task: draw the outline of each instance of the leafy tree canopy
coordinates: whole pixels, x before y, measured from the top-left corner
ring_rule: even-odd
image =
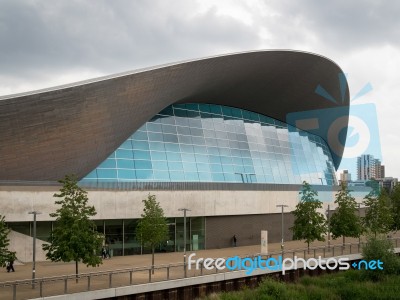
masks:
[[[362,228],[360,220],[357,209],[358,205],[355,200],[355,198],[351,196],[350,192],[345,184],[342,184],[341,189],[336,195],[335,203],[338,205],[330,220],[330,229],[332,233],[333,238],[335,239],[341,236],[343,237],[343,243],[344,241],[345,237],[359,237],[362,231]]]
[[[78,262],[81,261],[88,266],[97,266],[102,262],[100,257],[97,255],[102,245],[104,239],[102,235],[96,231],[95,223],[89,218],[97,215],[94,206],[88,206],[88,201],[87,192],[77,185],[77,178],[73,175],[67,175],[64,179],[59,181],[63,185],[59,193],[54,194],[54,197],[59,198],[54,204],[62,206],[49,216],[55,218],[54,227],[49,240],[50,244],[43,245],[43,249],[47,251],[46,257],[52,261],[76,262],[76,272],[78,275]]]
[[[389,205],[391,201],[385,189],[381,189],[379,194],[377,197],[375,192],[369,193],[364,199],[364,203],[366,207],[366,213],[363,219],[363,225],[369,230],[376,235],[376,234],[381,233],[385,234],[389,232],[393,225],[393,219],[391,210]]]
[[[314,190],[311,187],[308,183],[304,181],[303,184],[302,191],[300,192],[301,198],[295,209],[293,213],[295,217],[294,224],[291,228],[293,232],[293,239],[304,239],[307,244],[309,249],[310,243],[316,240],[323,241],[325,240],[324,235],[326,233],[327,229],[325,218],[323,214],[317,211],[317,210],[322,208],[322,202],[317,199],[318,193]]]
[[[10,242],[8,236],[8,235],[10,231],[5,222],[5,217],[0,215],[0,266],[4,267],[6,262],[6,261],[15,260],[15,252],[9,251],[8,247]]]

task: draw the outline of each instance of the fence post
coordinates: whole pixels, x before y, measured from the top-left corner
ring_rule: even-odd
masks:
[[[130,270],[130,285],[132,285],[132,278],[133,272],[134,271]]]
[[[43,297],[43,280],[40,280],[40,297]]]
[[[88,280],[87,286],[87,290],[90,291],[91,276],[91,274],[89,274],[87,278]]]
[[[15,282],[13,285],[13,300],[16,300],[16,292],[17,286]]]
[[[167,268],[167,280],[171,279],[170,278],[170,265],[168,265]]]
[[[109,275],[109,288],[113,287],[112,286],[112,272],[110,272]]]
[[[64,278],[64,294],[67,294],[67,288],[68,276]]]
[[[152,278],[151,277],[151,273],[152,269],[150,267],[149,272],[149,284],[151,282]]]

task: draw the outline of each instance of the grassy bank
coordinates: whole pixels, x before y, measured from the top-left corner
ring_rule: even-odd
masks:
[[[267,279],[260,284],[258,288],[254,289],[244,289],[240,291],[210,295],[206,299],[210,300],[213,299],[229,300],[234,299],[247,299],[251,300],[258,299],[262,300],[271,299],[400,299],[400,275],[394,275],[386,276],[379,281],[374,282],[366,278],[364,272],[360,271],[350,270],[349,271],[315,277],[301,277],[297,283],[285,283]]]

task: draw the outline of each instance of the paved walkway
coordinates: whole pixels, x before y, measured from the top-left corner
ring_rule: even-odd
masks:
[[[151,262],[151,255],[131,255],[133,256],[115,257],[109,259],[103,260],[103,264],[98,267],[87,267],[83,264],[79,264],[79,273],[85,273],[150,266]],[[52,262],[47,261],[36,263],[36,278],[49,277],[65,275],[71,275],[75,273],[75,263]],[[211,258],[252,255],[260,252],[260,245],[196,251],[196,258],[203,257],[211,257]],[[5,269],[0,270],[0,282],[29,279],[32,279],[32,264],[29,263],[21,265],[15,265],[15,273],[7,273]],[[155,265],[170,264],[179,263],[183,262],[183,252],[174,252],[172,253],[159,253],[155,255]],[[29,285],[17,288],[17,299],[27,299],[39,296],[37,287],[34,291]],[[52,284],[46,284],[44,296],[59,294],[63,292],[63,281]],[[108,288],[109,280],[108,276],[100,276],[92,279],[92,289],[97,289]],[[129,273],[119,274],[113,275],[113,287],[125,285],[129,285]],[[79,284],[75,284],[75,280],[71,280],[68,286],[68,291],[70,292],[86,290],[86,280],[81,279]],[[285,250],[302,249],[306,248],[307,244],[301,241],[291,241],[285,243]],[[143,283],[148,282],[148,271],[134,272],[134,283]],[[10,286],[6,288],[0,288],[0,299],[12,299],[12,290]],[[183,278],[183,267],[176,267],[170,271],[170,278]],[[153,281],[166,280],[166,269],[160,269],[154,274]],[[268,245],[269,252],[276,252],[280,251],[280,243],[273,243]],[[307,257],[314,257],[314,250],[308,254],[303,251],[299,251],[296,255],[302,258],[305,253]],[[310,247],[317,247],[326,246],[328,242],[315,242]],[[192,271],[187,276],[196,276],[200,275],[200,271]],[[358,243],[358,239],[352,239],[348,238],[345,243]],[[330,245],[341,245],[341,238],[340,240],[332,241]],[[341,255],[341,247],[337,247],[335,251],[335,255]],[[357,247],[353,246],[352,254],[357,252]],[[318,250],[315,255],[322,255],[322,250]],[[332,256],[332,252],[327,252],[325,256]],[[344,253],[350,253],[350,247]],[[188,251],[187,256],[194,252]],[[214,271],[208,271],[203,274],[210,273]]]

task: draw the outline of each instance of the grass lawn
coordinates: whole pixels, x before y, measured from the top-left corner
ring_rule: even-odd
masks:
[[[276,281],[272,279],[267,279],[260,284],[258,288],[254,289],[250,289],[246,288],[240,291],[210,295],[204,299],[215,299],[228,300],[235,299],[325,299],[400,299],[400,275],[389,275],[376,282],[367,279],[363,271],[350,270],[348,271],[314,277],[310,277],[306,276],[299,279],[298,283],[285,283]]]

